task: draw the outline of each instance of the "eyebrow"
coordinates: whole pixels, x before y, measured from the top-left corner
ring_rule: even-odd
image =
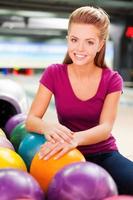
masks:
[[[96,40],[93,38],[87,38],[84,40]],[[72,37],[78,39],[80,38],[77,37],[72,35],[69,37]]]

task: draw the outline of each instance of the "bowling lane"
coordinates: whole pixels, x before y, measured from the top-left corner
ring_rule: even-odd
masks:
[[[133,139],[133,133],[132,135],[133,129],[133,89],[129,88],[124,88],[124,93],[122,94],[120,104],[116,121],[112,132],[115,137],[116,137],[118,146],[121,153],[130,159],[133,160],[133,147],[132,143]],[[7,78],[12,79],[18,82],[25,90],[28,97],[29,106],[30,108],[31,103],[36,92],[38,87],[39,80],[41,76],[40,74],[36,74],[38,75],[30,76],[22,76],[24,75],[16,76],[8,75],[6,76],[0,75],[0,78]],[[53,122],[57,121],[57,118],[56,113],[54,107],[54,101],[53,98],[49,108],[46,113],[46,119]]]

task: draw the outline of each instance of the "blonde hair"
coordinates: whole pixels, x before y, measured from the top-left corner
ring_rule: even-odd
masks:
[[[85,7],[81,7],[72,12],[72,13],[69,18],[68,31],[69,32],[70,27],[72,23],[85,24],[90,24],[95,26],[98,28],[100,35],[99,33],[99,37],[100,39],[105,41],[103,46],[99,52],[97,53],[95,58],[94,61],[95,64],[100,67],[105,67],[106,65],[104,60],[105,56],[106,45],[106,41],[108,37],[109,33],[109,28],[110,22],[108,14],[102,9],[100,8],[96,8],[88,6],[83,6]],[[66,64],[71,64],[72,62],[71,58],[69,57],[68,53],[67,53],[64,59],[63,63]]]

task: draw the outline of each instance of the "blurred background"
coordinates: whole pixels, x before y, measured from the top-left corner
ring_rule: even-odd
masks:
[[[117,143],[121,152],[127,157],[133,160],[133,84],[133,0],[127,0],[123,1],[117,0],[60,0],[0,0],[0,79],[8,79],[13,80],[20,84],[25,90],[28,100],[28,106],[27,111],[28,111],[39,84],[39,80],[42,72],[49,64],[62,62],[63,59],[66,52],[66,41],[68,18],[70,13],[75,9],[81,6],[85,6],[90,5],[104,8],[110,16],[111,23],[109,39],[107,43],[106,60],[107,65],[111,68],[118,71],[122,75],[124,82],[124,90],[122,95],[117,119],[114,126],[113,133],[117,139]],[[54,107],[54,101],[53,99],[47,112],[47,120],[56,121],[57,119]],[[2,101],[0,101],[0,117],[1,119],[3,114],[2,105]]]

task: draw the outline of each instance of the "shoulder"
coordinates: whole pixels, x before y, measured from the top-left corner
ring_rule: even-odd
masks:
[[[52,64],[45,68],[40,79],[40,83],[44,85],[45,86],[54,93],[55,91],[55,83],[56,85],[58,78],[59,80],[60,75],[60,71],[62,71],[63,65],[64,64]]]
[[[117,72],[119,71],[116,71],[110,68],[106,67],[105,70],[107,75],[111,77],[113,77],[115,75],[119,75],[119,76],[121,75]]]
[[[44,69],[43,74],[42,72],[41,80],[40,78],[41,83],[43,83],[47,81],[51,81],[52,82],[57,80],[60,79],[60,78],[63,74],[65,71],[65,66],[67,65],[63,64],[52,64],[50,65]]]
[[[113,70],[109,68],[105,68],[104,71],[104,79],[108,82],[117,82],[115,81],[123,82],[123,78],[122,77],[119,73],[118,71]]]
[[[45,68],[44,73],[48,72],[51,73],[56,73],[61,71],[64,70],[64,66],[66,65],[63,64],[53,64],[49,65],[49,66]]]
[[[108,86],[108,88],[110,92],[113,91],[111,92],[115,91],[122,90],[123,86],[123,80],[121,76],[118,71],[113,70],[109,68],[105,68],[104,71],[104,79],[106,83]]]

